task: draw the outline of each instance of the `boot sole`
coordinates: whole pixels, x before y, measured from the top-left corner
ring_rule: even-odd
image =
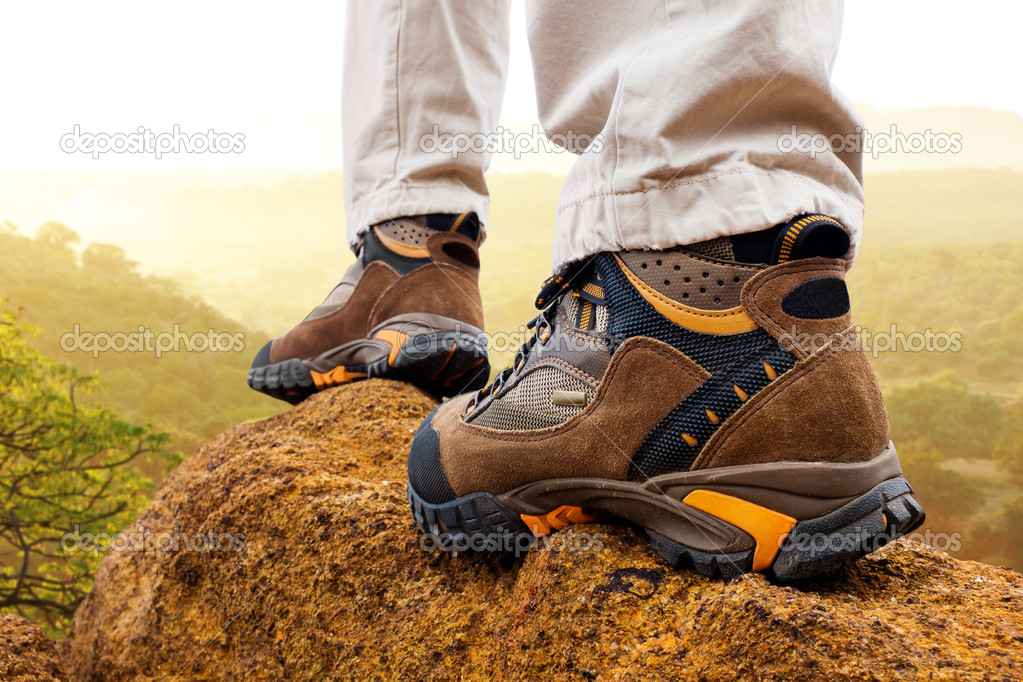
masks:
[[[250,387],[269,396],[294,404],[321,390],[370,378],[385,378],[412,383],[440,397],[449,397],[482,388],[489,378],[490,368],[485,346],[477,335],[453,331],[408,335],[392,329],[380,329],[359,348],[364,349],[370,344],[375,344],[378,355],[362,362],[341,362],[324,364],[322,360],[305,361],[294,358],[252,369],[248,373],[247,380]]]
[[[503,494],[473,493],[444,504],[427,504],[409,485],[408,494],[414,517],[421,530],[433,537],[438,545],[472,549],[496,547],[506,549],[528,547],[541,536],[572,524],[592,522],[611,515],[643,527],[655,552],[672,566],[692,568],[704,576],[730,578],[756,571],[779,583],[798,581],[831,573],[920,526],[926,518],[900,468],[892,445],[869,462],[846,464],[795,462],[727,467],[659,476],[642,484],[598,479],[553,479],[529,484]]]

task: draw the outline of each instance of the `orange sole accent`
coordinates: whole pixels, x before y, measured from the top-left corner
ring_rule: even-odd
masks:
[[[388,366],[394,367],[397,356],[407,339],[407,334],[394,330],[384,329],[377,332],[374,338],[385,341],[392,346],[388,359]]]
[[[579,507],[563,505],[543,515],[537,516],[523,514],[519,515],[535,537],[539,537],[564,528],[574,523],[592,523],[598,521],[598,517],[587,514]]]
[[[341,385],[365,378],[369,375],[365,373],[348,371],[346,367],[342,366],[338,366],[326,373],[322,373],[310,371],[312,378],[317,389],[321,389],[337,385]]]
[[[798,520],[791,517],[741,499],[708,490],[695,490],[687,495],[683,500],[685,504],[705,512],[741,529],[753,537],[756,544],[752,571],[763,571],[770,567],[778,553],[782,543]]]

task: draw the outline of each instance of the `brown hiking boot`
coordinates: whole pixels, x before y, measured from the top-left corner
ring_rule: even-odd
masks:
[[[411,382],[444,397],[479,388],[486,383],[490,371],[483,334],[483,315],[478,283],[479,268],[478,243],[481,228],[475,213],[456,215],[441,214],[392,220],[372,227],[365,233],[357,259],[325,301],[292,330],[265,345],[256,356],[247,377],[251,388],[295,404],[313,393],[329,387],[371,377],[382,377]]]
[[[827,216],[804,216],[769,230],[669,250],[602,253],[551,278],[541,292],[534,336],[489,388],[442,403],[420,426],[410,450],[408,492],[415,520],[440,546],[456,549],[520,549],[550,531],[611,514],[644,527],[655,551],[674,566],[693,566],[702,574],[731,576],[757,570],[783,582],[828,572],[917,527],[925,517],[901,473],[878,383],[851,323],[845,281],[849,240],[843,227]]]

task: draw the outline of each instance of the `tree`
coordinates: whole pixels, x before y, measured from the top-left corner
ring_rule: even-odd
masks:
[[[39,354],[28,345],[26,336],[35,331],[19,322],[13,313],[0,309],[0,557],[0,610],[16,612],[47,624],[52,633],[65,629],[77,605],[87,593],[101,556],[100,551],[85,552],[66,544],[70,533],[114,534],[130,524],[148,500],[154,485],[131,464],[143,456],[154,456],[170,463],[176,458],[166,452],[168,435],[122,421],[107,408],[81,405],[80,395],[95,388],[95,377],[80,375],[76,370]]]
[[[995,458],[1000,468],[1004,471],[1019,485],[1023,485],[1023,390],[1007,411],[1006,425],[995,449]]]
[[[989,394],[971,391],[963,379],[949,372],[943,372],[935,377],[919,381],[909,386],[894,386],[885,396],[891,427],[892,439],[898,443],[927,439],[945,458],[989,459],[1005,424],[1005,410],[997,399]]]
[[[925,439],[901,443],[898,446],[899,458],[906,478],[913,487],[918,499],[927,512],[928,520],[932,529],[945,532],[963,529],[965,523],[984,503],[984,494],[976,484],[963,474],[942,468],[943,455]]]
[[[1019,570],[1023,565],[1023,540],[1019,532],[1023,519],[1023,497],[1019,497],[1006,505],[1000,516],[999,533],[1003,546],[1003,552],[1009,566]]]

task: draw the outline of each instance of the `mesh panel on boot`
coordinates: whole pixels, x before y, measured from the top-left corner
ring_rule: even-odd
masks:
[[[568,320],[574,327],[579,317],[580,300],[576,296],[568,295],[561,300],[561,305],[564,310]]]
[[[740,408],[745,401],[735,391],[737,385],[750,398],[771,383],[764,366],[765,361],[778,376],[792,368],[797,359],[772,339],[750,353],[728,370],[716,373],[674,408],[645,438],[633,457],[628,474],[628,480],[641,481],[663,474],[689,470],[708,440],[726,420]],[[691,446],[682,437],[683,432],[696,440]],[[707,409],[713,413],[717,421],[710,420]]]
[[[534,430],[557,425],[563,421],[558,417],[527,409],[507,402],[503,399],[494,399],[477,419],[473,420],[473,425],[499,430],[509,431]]]
[[[624,341],[635,336],[644,336],[657,339],[675,347],[712,373],[726,369],[733,363],[768,341],[774,342],[766,330],[759,329],[735,335],[714,335],[691,331],[673,323],[661,315],[635,290],[621,271],[612,254],[604,252],[595,257],[596,267],[604,284],[604,291],[610,314],[610,323],[607,330],[609,351],[612,355]]]
[[[562,423],[582,411],[585,406],[569,405],[555,405],[552,400],[554,390],[580,392],[587,394],[587,405],[595,395],[595,388],[585,381],[554,366],[545,365],[530,371],[517,381],[516,385],[500,398],[491,401],[484,410],[471,420],[472,424],[500,430],[524,430],[544,428]]]
[[[599,305],[595,307],[595,325],[592,331],[599,333],[606,333],[609,321],[609,313],[607,305]]]
[[[630,480],[642,480],[666,473],[689,470],[708,438],[746,401],[735,390],[735,386],[745,393],[747,400],[771,382],[763,363],[768,362],[777,377],[792,368],[797,360],[763,329],[732,335],[712,335],[691,331],[673,323],[655,310],[630,284],[611,254],[603,253],[596,258],[596,266],[603,281],[611,318],[607,341],[613,350],[633,335],[651,337],[672,345],[712,373],[711,377],[668,413],[647,436],[634,454],[628,475]],[[683,432],[697,442],[690,447],[683,437]],[[707,409],[716,415],[716,422],[708,418]]]
[[[580,321],[580,309],[585,305],[590,305],[592,310],[589,328],[584,329],[592,334],[605,334],[608,324],[609,318],[607,306],[586,301],[576,296],[568,295],[563,298],[561,305],[570,324],[575,328],[582,329],[579,325]]]
[[[514,387],[503,396],[503,400],[531,410],[558,417],[563,421],[582,411],[583,407],[572,405],[555,405],[552,401],[552,395],[555,390],[579,392],[587,393],[587,404],[595,395],[595,388],[581,379],[553,366],[548,365],[537,368],[521,378]]]

